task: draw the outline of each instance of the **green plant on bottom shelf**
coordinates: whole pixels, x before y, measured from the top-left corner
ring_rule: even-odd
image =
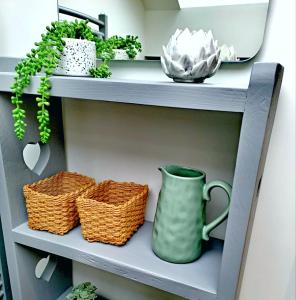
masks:
[[[85,282],[78,285],[72,289],[71,293],[69,293],[66,297],[67,300],[93,300],[97,299],[97,295],[95,291],[97,290],[97,288],[89,282]]]
[[[51,87],[50,78],[58,64],[65,45],[63,38],[67,38],[84,39],[95,42],[96,46],[96,56],[102,60],[102,64],[97,68],[90,70],[91,75],[95,77],[106,78],[112,76],[107,62],[112,58],[112,52],[109,45],[103,40],[94,35],[90,27],[87,25],[88,21],[79,21],[75,20],[75,22],[61,21],[63,22],[52,22],[51,25],[46,27],[46,33],[42,34],[40,42],[35,43],[35,47],[26,55],[27,57],[19,62],[15,68],[16,74],[11,88],[13,95],[11,98],[12,103],[15,107],[12,112],[14,123],[14,130],[17,138],[21,140],[24,138],[26,126],[25,120],[26,113],[22,106],[23,102],[22,97],[25,89],[30,83],[31,77],[40,72],[43,72],[38,90],[39,95],[36,99],[38,110],[36,115],[39,124],[40,140],[43,143],[47,143],[50,137],[51,131],[49,127],[50,119],[48,108],[50,104],[50,91]]]

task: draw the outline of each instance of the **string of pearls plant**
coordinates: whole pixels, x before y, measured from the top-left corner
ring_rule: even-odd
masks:
[[[23,102],[22,98],[25,88],[30,85],[31,77],[42,71],[40,85],[38,89],[39,94],[36,98],[38,108],[37,115],[37,119],[39,126],[40,142],[47,143],[51,135],[50,122],[50,117],[48,109],[50,105],[50,92],[51,86],[50,77],[54,72],[59,63],[65,44],[64,38],[84,39],[95,42],[97,58],[101,59],[102,63],[97,67],[90,70],[90,74],[94,77],[99,78],[107,78],[111,76],[111,72],[108,65],[109,61],[114,58],[114,37],[107,40],[103,40],[99,38],[92,32],[91,28],[87,25],[88,21],[76,21],[71,22],[67,21],[57,22],[52,22],[51,25],[46,27],[46,33],[41,35],[41,41],[36,43],[34,48],[27,54],[25,58],[18,63],[15,69],[16,73],[11,89],[13,93],[11,101],[15,107],[12,112],[14,123],[14,129],[16,136],[19,140],[24,139],[25,131],[27,125],[25,121],[26,113],[22,106]]]

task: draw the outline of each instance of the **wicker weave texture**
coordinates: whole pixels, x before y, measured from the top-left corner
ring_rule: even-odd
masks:
[[[123,245],[144,222],[144,216],[148,193],[148,186],[125,182],[121,183],[110,180],[102,182],[89,190],[78,198],[77,203],[83,237],[87,240],[91,242],[97,241],[117,245]]]
[[[95,179],[75,173],[69,172],[61,172],[53,176],[31,184],[25,185],[23,189],[26,201],[26,205],[28,214],[28,224],[31,229],[48,231],[52,233],[63,235],[76,226],[79,222],[79,218],[76,206],[76,199],[89,188],[95,185]]]

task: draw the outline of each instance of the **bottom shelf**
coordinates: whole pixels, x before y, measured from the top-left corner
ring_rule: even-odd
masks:
[[[71,293],[71,292],[73,288],[72,286],[70,287],[57,298],[56,300],[67,300],[66,296]],[[109,300],[105,298],[99,295],[98,295],[96,299],[97,300]]]
[[[197,261],[187,264],[174,264],[166,262],[158,258],[153,252],[151,248],[152,222],[145,222],[145,224],[140,228],[126,245],[121,247],[98,243],[90,243],[84,240],[81,234],[80,227],[74,229],[64,236],[60,236],[41,231],[30,230],[26,222],[13,230],[13,238],[17,243],[38,249],[101,269],[166,291],[191,299],[214,299],[216,294],[223,249],[223,242],[215,239],[213,239],[207,244],[207,248],[203,255]]]

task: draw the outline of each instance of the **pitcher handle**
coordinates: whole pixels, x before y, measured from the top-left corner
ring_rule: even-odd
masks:
[[[204,225],[202,233],[202,238],[207,241],[209,240],[209,235],[211,231],[224,221],[227,217],[229,212],[231,196],[232,188],[229,184],[225,182],[220,180],[216,180],[208,183],[204,185],[203,192],[203,199],[207,201],[211,201],[210,193],[213,188],[218,187],[222,188],[226,193],[227,195],[227,206],[220,216],[219,216],[214,220],[210,223],[206,225]]]

